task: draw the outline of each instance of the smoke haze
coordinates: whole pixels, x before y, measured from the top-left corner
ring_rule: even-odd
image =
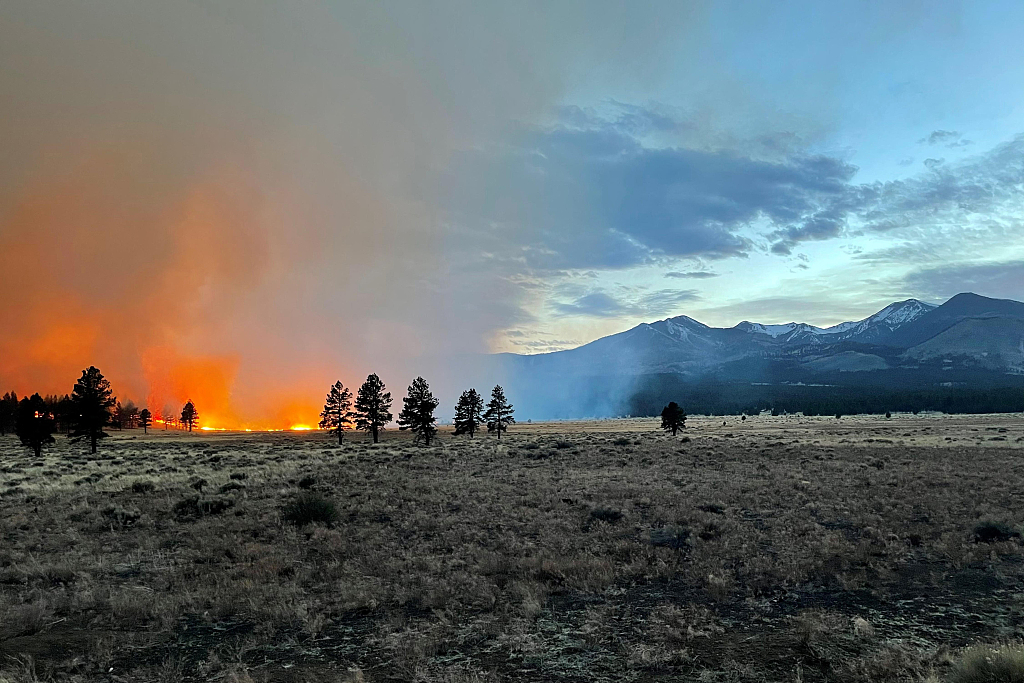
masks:
[[[434,195],[453,153],[499,142],[521,122],[541,121],[590,70],[604,69],[608,78],[649,73],[660,41],[693,13],[625,12],[590,3],[484,8],[475,3],[405,5],[397,14],[375,3],[332,6],[243,3],[24,3],[7,4],[0,20],[0,93],[0,140],[6,159],[0,170],[0,385],[18,390],[67,393],[83,367],[94,363],[110,378],[119,397],[145,402],[158,413],[193,398],[206,425],[268,427],[314,424],[325,390],[336,377],[351,385],[376,370],[399,395],[417,370],[417,361],[485,351],[492,333],[524,318],[522,286],[481,256],[491,237],[453,229]]]

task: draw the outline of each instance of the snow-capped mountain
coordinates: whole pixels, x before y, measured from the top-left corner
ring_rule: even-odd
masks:
[[[862,320],[845,322],[826,328],[822,328],[804,323],[793,323],[769,325],[744,321],[734,327],[753,334],[764,334],[773,338],[791,342],[830,343],[846,340],[854,340],[862,342],[880,342],[899,328],[915,320],[937,306],[914,299],[892,303],[880,311]]]
[[[939,306],[913,299],[893,303],[867,318],[823,328],[804,323],[768,324],[745,321],[729,328],[715,328],[684,315],[640,325],[571,350],[526,356],[504,354],[496,358],[509,385],[531,400],[536,414],[563,417],[617,414],[647,400],[652,410],[683,391],[693,400],[714,403],[727,386],[737,399],[774,387],[830,393],[845,392],[925,391],[937,387],[993,387],[1024,375],[1024,303],[961,293]]]
[[[627,331],[605,337],[575,349],[531,356],[512,356],[512,362],[530,370],[589,375],[629,375],[659,373],[674,373],[697,377],[711,373],[733,373],[732,368],[770,365],[803,372],[859,372],[904,366],[921,358],[935,359],[992,347],[983,343],[968,344],[966,340],[974,329],[1005,337],[998,347],[1013,358],[985,358],[987,367],[1021,367],[1024,361],[1014,352],[1024,341],[1014,339],[1018,325],[1007,325],[1006,320],[1024,320],[1024,304],[961,293],[939,307],[916,299],[895,302],[866,318],[823,328],[804,323],[768,324],[744,321],[731,328],[714,328],[684,315],[639,325]],[[994,323],[978,326],[968,324],[974,319],[995,319]],[[912,348],[931,340],[926,353],[915,353]],[[942,338],[942,333],[959,324],[958,332]],[[956,339],[955,344],[942,341]]]

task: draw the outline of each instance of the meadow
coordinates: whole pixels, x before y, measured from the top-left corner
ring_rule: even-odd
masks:
[[[1024,557],[1019,531],[1024,520],[1024,417],[1000,416],[693,417],[677,438],[644,419],[516,425],[500,441],[488,435],[454,437],[443,428],[437,444],[426,448],[390,429],[377,446],[352,433],[341,446],[321,433],[112,432],[95,456],[61,437],[37,459],[11,436],[0,441],[0,681],[332,681],[412,681],[458,683],[493,681],[893,681],[949,678],[963,646],[1018,640],[1024,633]]]

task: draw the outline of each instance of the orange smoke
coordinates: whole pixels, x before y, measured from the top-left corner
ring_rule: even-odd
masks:
[[[231,404],[231,391],[237,369],[238,361],[232,358],[181,358],[170,348],[151,348],[142,352],[142,363],[144,376],[148,385],[147,404],[162,418],[175,418],[183,405],[190,399],[199,410],[199,422],[203,427],[222,428],[239,428],[240,421]]]
[[[307,386],[279,388],[280,398],[259,396],[259,414],[252,415],[234,394],[241,361],[234,347],[238,328],[253,327],[252,314],[243,304],[252,304],[253,292],[263,285],[271,270],[268,232],[261,217],[259,197],[250,190],[244,175],[224,164],[198,178],[167,171],[161,159],[146,154],[88,150],[76,155],[63,155],[60,168],[40,169],[11,202],[0,205],[0,391],[68,393],[84,368],[95,364],[111,381],[118,398],[146,404],[155,415],[174,417],[188,398],[196,402],[202,426],[221,428],[280,428],[316,424],[318,391]],[[257,345],[260,339],[250,332],[248,341]],[[245,325],[230,325],[245,314]]]

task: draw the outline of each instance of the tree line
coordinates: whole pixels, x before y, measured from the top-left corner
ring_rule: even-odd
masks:
[[[374,443],[378,443],[380,434],[392,420],[393,397],[377,374],[370,374],[357,391],[354,401],[351,391],[338,381],[331,386],[327,395],[319,424],[320,428],[335,435],[341,445],[346,431],[357,429],[369,433]],[[496,433],[498,438],[515,422],[513,406],[508,402],[501,386],[496,384],[491,393],[491,399],[485,407],[482,398],[474,388],[463,391],[455,407],[454,435],[468,434],[471,439],[483,425],[489,433]],[[415,441],[430,445],[437,432],[435,411],[439,404],[424,378],[417,376],[409,386],[397,419],[398,429],[411,431],[415,436]]]
[[[647,375],[616,411],[619,415],[656,416],[668,400],[675,400],[687,406],[692,414],[715,415],[755,415],[767,410],[776,415],[801,413],[809,416],[824,415],[883,414],[888,411],[903,413],[934,411],[950,414],[1024,412],[1024,377],[1006,376],[998,380],[1006,382],[1008,386],[915,386],[904,376],[896,375],[892,386],[884,385],[754,385],[744,382],[704,381],[690,382],[676,375]]]
[[[153,415],[147,407],[140,409],[129,400],[123,405],[114,396],[110,383],[96,367],[91,366],[83,371],[70,394],[43,397],[38,393],[19,399],[15,392],[6,392],[0,399],[0,437],[13,432],[25,446],[33,450],[37,457],[41,455],[42,447],[55,442],[54,433],[65,433],[73,444],[82,441],[87,443],[91,453],[96,453],[99,440],[108,436],[104,429],[111,426],[120,429],[143,428],[146,433],[153,422]],[[190,399],[182,409],[180,424],[190,431],[198,424],[198,412]]]

